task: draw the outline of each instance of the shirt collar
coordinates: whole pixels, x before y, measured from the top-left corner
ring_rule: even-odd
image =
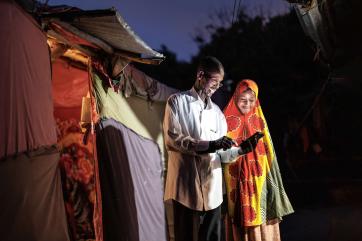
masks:
[[[203,101],[198,94],[194,87],[193,87],[190,89],[190,93],[193,98],[194,96],[194,99],[190,102],[193,103],[198,103],[203,107],[204,107],[204,103]],[[210,110],[208,109],[212,109],[212,102],[210,97],[208,97],[206,99],[207,101],[207,105],[205,109]]]

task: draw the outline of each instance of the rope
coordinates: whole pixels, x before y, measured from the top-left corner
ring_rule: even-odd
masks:
[[[232,17],[232,26],[234,22],[234,17],[235,13],[236,1],[238,0],[234,0],[233,14]]]
[[[324,92],[329,82],[331,77],[329,75],[324,82],[319,92],[315,98],[312,105],[308,110],[302,119],[298,127],[295,132],[297,133],[303,125],[306,120],[309,116],[318,103],[320,99],[320,98]]]
[[[238,5],[237,12],[237,16],[239,19],[240,13],[241,0],[239,0]]]

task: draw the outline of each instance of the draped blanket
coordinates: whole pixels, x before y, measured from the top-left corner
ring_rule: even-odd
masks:
[[[140,136],[120,123],[112,119],[102,119],[97,126],[97,149],[99,165],[100,185],[101,183],[104,236],[104,241],[122,240],[145,241],[166,241],[165,216],[163,202],[163,187],[161,179],[162,171],[162,162],[159,148],[155,142]]]

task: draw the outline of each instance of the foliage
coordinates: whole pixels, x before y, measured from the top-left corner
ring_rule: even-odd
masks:
[[[223,108],[231,96],[238,81],[245,78],[253,79],[258,83],[260,90],[260,100],[270,127],[278,153],[282,153],[282,139],[288,128],[287,120],[291,118],[300,122],[311,106],[321,87],[323,82],[327,77],[328,70],[314,62],[315,48],[314,42],[305,36],[294,10],[282,15],[267,18],[260,16],[250,17],[242,8],[233,22],[225,11],[216,16],[220,19],[215,20],[204,27],[204,31],[200,31],[193,37],[199,48],[198,54],[192,58],[191,63],[178,62],[176,54],[169,50],[166,46],[162,46],[161,52],[167,56],[165,62],[157,67],[152,66],[143,68],[147,73],[171,86],[181,89],[187,89],[191,87],[194,81],[194,69],[201,56],[210,55],[216,56],[224,64],[226,74],[224,86],[215,96],[215,101]]]

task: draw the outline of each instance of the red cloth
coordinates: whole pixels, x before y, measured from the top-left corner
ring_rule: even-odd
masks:
[[[54,116],[62,120],[72,119],[73,118],[79,121],[81,113],[82,97],[86,96],[89,88],[88,77],[88,72],[74,67],[65,61],[61,59],[57,59],[53,64],[53,92],[54,112]]]
[[[9,156],[13,154],[38,148],[45,145],[51,145],[57,143],[56,134],[55,123],[53,115],[53,106],[51,88],[51,80],[50,57],[45,35],[31,16],[18,6],[15,1],[8,0],[6,1],[0,1],[0,44],[1,48],[0,55],[0,130],[0,157]]]

